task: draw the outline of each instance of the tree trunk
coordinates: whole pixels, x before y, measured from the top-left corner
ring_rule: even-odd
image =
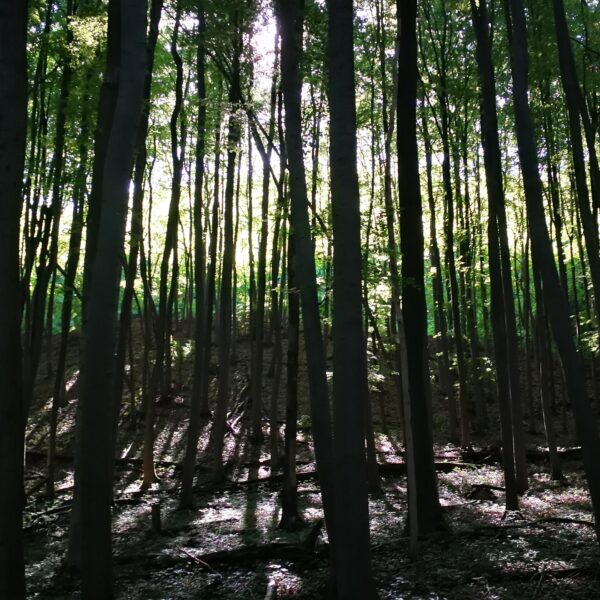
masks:
[[[108,7],[108,21],[106,63],[100,94],[95,133],[91,188],[88,199],[82,291],[82,330],[85,329],[87,305],[91,288],[92,267],[94,262],[101,212],[103,176],[109,138],[111,131],[120,79],[119,68],[121,53],[121,0],[110,0]],[[81,567],[83,550],[81,493],[79,479],[75,476],[73,503],[71,515],[67,561],[71,566]],[[75,471],[79,470],[78,463],[81,452],[76,449],[81,446],[81,401],[77,406],[75,434]],[[80,347],[80,368],[82,361],[83,345]]]
[[[139,130],[137,135],[136,146],[137,155],[134,168],[132,209],[131,213],[130,246],[129,258],[125,272],[125,287],[121,304],[121,311],[116,359],[116,376],[114,397],[113,428],[113,455],[116,448],[124,382],[127,341],[131,327],[131,315],[134,293],[134,287],[138,269],[138,261],[140,249],[143,239],[143,222],[144,180],[147,158],[146,142],[149,122],[149,107],[152,79],[152,72],[154,61],[154,56],[163,4],[163,0],[152,0],[146,53],[147,67],[145,75],[144,100]],[[130,363],[130,369],[134,368]]]
[[[282,516],[279,526],[287,531],[294,531],[302,526],[302,520],[299,514],[298,503],[296,468],[296,447],[298,400],[298,369],[300,305],[298,291],[295,285],[295,274],[294,237],[292,233],[289,237],[288,252],[288,330],[286,410],[285,439],[285,449],[283,465],[283,480],[281,496],[282,502]]]
[[[419,536],[426,536],[442,528],[444,522],[439,500],[434,463],[431,396],[427,349],[427,313],[424,276],[424,243],[416,125],[417,79],[416,0],[398,0],[397,7],[400,35],[400,57],[398,69],[398,80],[403,83],[398,88],[397,109],[398,181],[400,201],[400,231],[402,262],[402,308],[405,338],[410,341],[406,347],[407,377],[408,398],[404,401],[410,403],[410,422],[405,423],[405,429],[410,429],[414,447],[415,477],[416,488],[413,493],[418,505],[417,516],[417,529]],[[409,500],[409,521],[411,511],[417,508]]]
[[[3,297],[0,315],[0,478],[3,483],[2,500],[0,504],[0,597],[18,600],[25,598],[25,588],[22,519],[24,498],[23,489],[24,420],[21,372],[20,308],[21,300],[21,289],[19,285],[19,238],[27,124],[27,78],[26,45],[27,2],[1,1],[0,6],[0,165],[0,187],[2,194],[0,205],[0,283]]]
[[[278,65],[278,58],[276,53],[271,90],[270,105],[270,115],[266,154],[263,158],[263,168],[260,236],[258,256],[256,311],[254,325],[254,339],[253,343],[251,380],[252,390],[252,439],[259,442],[262,438],[261,414],[262,398],[264,340],[265,307],[266,289],[266,261],[268,234],[268,220],[271,160],[275,130],[276,89]],[[280,179],[280,185],[284,183]]]
[[[181,136],[178,128],[183,106],[183,65],[177,47],[179,33],[181,8],[178,3],[171,43],[171,53],[176,69],[175,100],[170,122],[171,151],[173,166],[173,174],[171,184],[171,193],[165,237],[165,242],[160,265],[159,304],[156,322],[156,357],[148,393],[145,399],[145,413],[143,463],[143,478],[142,487],[146,488],[157,480],[154,465],[154,426],[156,393],[160,389],[162,397],[169,392],[171,380],[170,374],[171,362],[171,326],[173,307],[176,295],[178,269],[177,250],[181,187],[186,140],[185,124],[181,124]],[[172,260],[172,282],[169,289],[169,267]]]
[[[299,66],[302,54],[303,16],[300,0],[278,0],[277,4],[281,35],[281,65],[283,100],[285,108],[285,140],[289,167],[290,205],[291,209],[290,226],[294,232],[298,284],[300,296],[308,370],[310,404],[311,408],[313,436],[327,531],[333,554],[335,544],[333,482],[333,453],[329,393],[326,375],[326,366],[318,304],[314,250],[311,238],[307,201],[307,189],[303,155],[301,103],[302,80]]]
[[[539,275],[535,275],[536,308],[536,329],[539,363],[540,393],[544,426],[548,448],[551,472],[551,479],[556,480],[564,479],[561,469],[560,460],[557,449],[557,442],[554,428],[550,388],[553,384],[552,369],[552,356],[550,342],[547,335],[547,326],[543,306],[543,300]]]
[[[598,234],[598,224],[591,205],[587,181],[578,99],[581,93],[577,79],[577,74],[570,41],[568,27],[566,20],[563,0],[553,0],[553,7],[560,66],[561,77],[567,105],[571,146],[576,193],[588,258],[591,279],[594,292],[597,324],[600,328],[600,256]]]
[[[88,105],[90,96],[86,95],[82,103],[81,133],[79,138],[80,156],[80,161],[77,172],[73,196],[73,212],[66,269],[64,274],[63,293],[63,300],[61,314],[61,335],[53,391],[50,425],[47,465],[47,494],[51,499],[54,495],[54,463],[56,448],[56,433],[59,407],[65,390],[65,374],[69,335],[71,324],[75,280],[79,263],[82,237],[84,224],[84,198],[86,174],[88,163],[89,110]],[[88,79],[92,78],[90,70]]]
[[[237,112],[241,99],[240,76],[240,61],[242,50],[242,33],[237,21],[240,17],[236,10],[232,25],[236,28],[229,95],[228,99],[232,111],[229,117],[229,123],[226,180],[223,217],[224,223],[218,323],[219,335],[218,363],[219,363],[217,404],[212,434],[214,456],[213,475],[216,481],[224,479],[223,460],[223,451],[225,428],[230,389],[230,364],[232,313],[232,280],[234,256],[233,208],[235,192],[235,183],[236,161],[241,134],[239,118]]]
[[[583,457],[596,523],[596,533],[600,540],[600,464],[597,460],[600,450],[600,443],[596,423],[586,390],[583,364],[574,344],[569,321],[569,311],[556,269],[550,240],[545,219],[543,203],[543,191],[537,163],[537,152],[533,122],[528,102],[528,67],[526,22],[523,0],[506,0],[513,85],[513,96],[518,147],[524,186],[528,224],[530,232],[534,269],[539,271],[545,303],[553,333],[560,355],[569,395],[573,408],[577,433],[583,447]]]
[[[510,348],[507,331],[511,313],[507,306],[507,298],[506,287],[510,286],[512,295],[512,282],[509,269],[508,274],[502,269],[501,256],[501,228],[505,222],[499,214],[504,214],[504,194],[495,96],[495,80],[485,0],[480,0],[478,7],[474,0],[470,0],[474,28],[477,38],[477,57],[482,91],[481,118],[482,140],[486,179],[489,201],[488,242],[489,267],[490,271],[492,326],[496,369],[497,393],[499,403],[503,453],[503,463],[506,492],[506,510],[518,510],[518,492],[514,442],[514,428],[522,427],[522,423],[515,422],[511,399],[512,392],[509,365],[509,353],[517,348]],[[506,237],[506,229],[502,234]]]
[[[81,409],[77,467],[76,475],[81,491],[82,552],[82,598],[103,599],[112,597],[111,513],[110,506],[112,494],[112,411],[109,399],[113,398],[115,369],[114,350],[116,344],[119,285],[127,208],[128,192],[134,149],[142,108],[145,72],[145,50],[146,6],[143,0],[121,3],[121,54],[119,72],[119,90],[108,142],[102,178],[102,211],[98,228],[97,247],[91,273],[87,321],[85,325],[81,364],[82,369],[80,395]]]
[[[215,299],[217,259],[217,251],[219,236],[219,213],[220,179],[221,135],[221,125],[218,117],[216,124],[215,141],[214,193],[211,214],[210,240],[208,257],[209,261],[206,279],[206,295],[203,310],[205,319],[202,343],[204,350],[200,384],[201,388],[200,393],[201,413],[204,417],[210,415],[209,402],[209,384],[211,352],[211,347]],[[219,87],[219,101],[221,98],[221,88]]]
[[[443,286],[443,277],[440,253],[437,236],[436,214],[432,175],[432,153],[426,117],[424,116],[422,121],[425,146],[426,169],[427,175],[427,189],[430,218],[430,257],[433,273],[431,277],[434,307],[434,321],[436,329],[436,339],[439,333],[441,349],[437,352],[440,387],[447,400],[448,406],[448,440],[452,443],[458,443],[457,420],[457,408],[450,368],[449,345]]]
[[[336,498],[345,500],[336,503],[334,515],[336,540],[334,568],[337,594],[341,598],[360,598],[365,600],[376,597],[371,568],[365,448],[365,404],[368,400],[366,349],[362,319],[360,207],[357,154],[353,35],[353,0],[328,0],[328,93],[330,109],[330,161],[333,232],[334,236],[333,323],[334,492]]]
[[[195,161],[196,166],[194,196],[194,282],[195,302],[194,359],[190,416],[183,467],[180,503],[182,508],[191,508],[193,503],[193,484],[202,412],[201,396],[202,368],[205,352],[210,356],[210,346],[204,348],[204,328],[205,322],[204,305],[204,272],[206,264],[204,233],[202,227],[202,220],[204,204],[203,190],[204,176],[206,109],[206,63],[205,37],[206,26],[203,0],[199,0],[197,6],[199,35],[196,59],[196,71],[198,91],[198,110],[196,152]]]

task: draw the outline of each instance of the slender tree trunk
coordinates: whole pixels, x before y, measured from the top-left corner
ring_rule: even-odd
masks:
[[[159,303],[156,325],[156,358],[152,373],[149,393],[145,399],[145,413],[143,463],[143,478],[142,487],[146,488],[157,480],[154,464],[154,440],[155,394],[160,388],[162,397],[169,392],[171,380],[171,326],[178,279],[178,257],[177,248],[181,187],[186,140],[185,122],[181,124],[181,136],[178,127],[183,107],[183,63],[177,47],[180,25],[181,7],[178,3],[171,43],[171,53],[176,69],[175,101],[170,121],[171,151],[173,166],[173,174],[171,184],[171,195],[165,237],[165,242],[160,266]],[[169,268],[171,261],[173,265],[171,274],[172,280],[169,288]]]
[[[439,500],[434,463],[433,447],[431,394],[427,350],[427,313],[424,274],[424,242],[416,124],[417,78],[416,0],[398,0],[397,6],[400,34],[400,57],[398,71],[398,80],[403,83],[398,89],[397,114],[398,178],[400,202],[400,232],[402,263],[402,309],[406,341],[406,382],[409,394],[405,401],[410,403],[410,421],[405,423],[405,430],[410,432],[414,448],[415,483],[414,500],[409,502],[409,522],[411,518],[411,510],[417,512],[416,527],[419,536],[426,536],[443,527],[444,522]],[[418,504],[418,510],[414,503],[415,499]]]
[[[391,291],[392,297],[390,315],[392,325],[391,329],[395,334],[395,356],[397,365],[400,365],[400,345],[401,336],[397,335],[398,328],[397,321],[400,317],[400,277],[398,263],[398,247],[396,239],[396,221],[394,215],[395,210],[392,190],[391,157],[391,150],[394,127],[398,83],[397,70],[398,65],[394,64],[393,93],[392,103],[388,111],[388,97],[386,92],[385,73],[385,32],[382,15],[382,7],[376,4],[377,12],[377,31],[379,46],[379,58],[382,81],[382,108],[384,143],[384,168],[383,173],[384,195],[384,203],[386,222],[387,244],[386,248],[389,262]],[[401,375],[394,377],[401,404],[404,400],[402,394]],[[397,41],[395,56],[397,61],[399,49]]]
[[[270,441],[271,467],[272,471],[280,467],[279,447],[279,429],[278,420],[279,392],[281,385],[283,362],[282,333],[282,302],[277,301],[273,306],[275,323],[277,324],[274,333],[275,338],[273,349],[273,380],[270,404]],[[294,434],[294,440],[289,442],[287,436],[285,453],[294,452],[293,460],[287,453],[283,458],[284,461],[293,461],[294,471],[293,475],[295,478],[295,459],[296,429],[295,420],[288,433],[288,411],[291,418],[297,419],[297,401],[294,407],[294,400],[293,389],[288,389],[286,396],[286,436]],[[297,484],[290,483],[292,475],[285,471],[287,463],[283,463],[284,468],[282,498],[282,521],[286,520],[284,513],[293,511],[286,511],[284,504],[293,509],[294,501],[289,498],[284,500],[286,493],[297,493]],[[286,270],[289,274],[290,266],[288,259],[289,252],[282,248],[281,274],[278,284],[278,298],[283,298],[286,282]],[[291,322],[291,330],[288,330],[288,371],[293,368],[293,355],[289,356],[294,344],[293,336],[294,325],[290,296],[288,300],[288,328]],[[283,223],[282,239],[286,239],[287,229],[287,218]],[[297,288],[293,300],[299,302]],[[291,236],[287,236],[289,249],[291,241]],[[288,499],[292,502],[287,503]],[[299,336],[299,327],[297,332]]]
[[[263,371],[266,279],[266,262],[268,231],[268,221],[271,159],[275,130],[275,116],[277,87],[278,55],[276,54],[271,90],[270,103],[270,115],[266,154],[263,158],[263,169],[260,236],[258,256],[256,312],[254,326],[255,339],[253,343],[251,383],[252,387],[252,440],[259,441],[262,437],[261,416]]]
[[[240,61],[242,50],[242,34],[238,21],[240,17],[237,10],[232,23],[237,30],[232,61],[232,74],[229,93],[229,103],[232,111],[229,117],[228,148],[227,156],[226,185],[224,200],[224,210],[223,253],[222,257],[218,322],[219,332],[219,347],[218,352],[219,364],[217,404],[212,434],[214,457],[213,474],[215,481],[224,479],[223,460],[223,452],[225,428],[230,391],[230,364],[232,313],[232,281],[234,254],[233,208],[235,192],[235,183],[236,161],[241,134],[238,111],[241,98],[240,79]]]
[[[445,257],[447,265],[451,314],[456,351],[459,391],[461,446],[466,447],[470,445],[471,427],[469,409],[467,366],[465,357],[464,342],[460,309],[460,295],[456,263],[454,244],[455,214],[455,200],[452,185],[450,146],[450,128],[448,103],[446,66],[447,58],[445,54],[440,67],[440,86],[439,99],[443,156],[442,169],[446,215],[445,226]],[[444,11],[444,19],[448,18]]]
[[[299,289],[308,369],[309,391],[315,452],[323,502],[327,531],[333,555],[335,555],[335,537],[333,483],[334,468],[329,393],[326,375],[326,366],[318,303],[314,249],[311,238],[308,214],[306,178],[303,155],[301,101],[302,81],[299,67],[302,54],[303,16],[300,0],[278,0],[277,4],[281,35],[281,64],[283,101],[285,108],[285,140],[289,167],[290,205],[291,209],[290,226],[294,233],[298,284]]]
[[[195,350],[194,359],[190,419],[188,428],[182,478],[180,502],[182,508],[191,508],[193,501],[193,484],[202,412],[201,396],[202,368],[205,352],[210,356],[210,347],[204,347],[204,335],[205,315],[203,311],[204,295],[205,245],[202,221],[204,202],[203,192],[204,178],[205,139],[206,116],[205,37],[206,27],[203,0],[197,2],[198,33],[199,37],[196,58],[196,71],[198,91],[198,110],[196,152],[195,160],[196,164],[194,196],[194,273],[195,313],[194,346]]]
[[[480,346],[479,340],[476,297],[475,292],[476,270],[475,254],[477,250],[476,241],[471,212],[471,197],[469,185],[467,121],[468,123],[467,103],[465,103],[465,114],[463,132],[461,136],[462,166],[464,185],[464,192],[462,201],[463,207],[461,254],[461,262],[463,262],[463,302],[469,341],[470,359],[470,381],[476,418],[476,428],[481,432],[486,430],[488,421],[486,404],[482,388]]]
[[[231,365],[236,365],[238,358],[237,347],[239,331],[238,307],[238,270],[235,258],[239,235],[240,205],[241,173],[242,153],[241,143],[237,163],[235,202],[234,211],[235,209],[235,218],[232,253],[233,257],[233,267],[232,302],[232,333],[230,357],[230,361]],[[259,418],[261,432],[262,430],[262,419]]]
[[[200,382],[201,388],[200,392],[201,414],[205,416],[210,415],[209,404],[209,383],[213,321],[215,300],[217,257],[217,251],[219,236],[219,213],[220,177],[221,134],[219,117],[216,122],[215,145],[214,188],[213,202],[211,212],[210,240],[208,257],[209,261],[206,280],[206,295],[204,309],[204,317],[205,321],[202,344],[204,348],[203,361]],[[219,88],[219,99],[221,94]]]
[[[106,401],[113,396],[115,371],[114,350],[116,342],[119,282],[127,211],[128,190],[136,137],[142,109],[145,71],[145,50],[146,6],[143,0],[121,3],[121,54],[119,72],[119,91],[115,107],[114,118],[108,141],[102,181],[102,212],[98,229],[97,248],[91,272],[87,321],[85,326],[81,365],[82,369],[80,396],[81,407],[79,456],[76,473],[81,492],[81,515],[83,544],[82,563],[82,598],[105,600],[112,597],[111,514],[110,505],[112,494],[112,411]]]
[[[365,449],[365,404],[368,400],[366,349],[362,319],[360,212],[357,151],[353,38],[353,0],[329,0],[327,62],[329,75],[328,92],[330,111],[330,160],[333,232],[334,236],[333,327],[334,488],[336,497],[345,501],[336,503],[334,516],[336,536],[335,560],[334,564],[337,592],[340,598],[368,599],[376,597],[371,568]]]
[[[591,206],[586,173],[584,152],[581,131],[580,111],[578,101],[581,93],[577,78],[577,73],[573,56],[565,14],[563,0],[553,0],[553,6],[561,76],[567,106],[572,156],[577,200],[588,257],[590,274],[594,292],[597,324],[600,328],[600,255],[598,235],[598,224]]]
[[[83,275],[82,300],[82,331],[85,330],[87,307],[91,287],[92,267],[95,258],[102,204],[102,191],[104,167],[117,98],[118,86],[120,81],[119,72],[121,53],[121,0],[110,0],[108,7],[108,20],[106,62],[100,94],[95,134],[94,149],[90,194],[88,198]],[[76,475],[74,485],[73,506],[71,514],[67,560],[72,567],[81,567],[83,552],[82,523],[82,492],[79,479]],[[80,401],[77,406],[75,437],[75,472],[81,469],[78,463],[81,456],[82,430],[81,419],[82,405]],[[80,350],[80,367],[82,362],[83,343]]]
[[[298,401],[298,365],[300,304],[298,290],[295,286],[295,274],[294,237],[292,233],[289,237],[288,252],[288,330],[287,363],[286,423],[285,428],[285,453],[283,465],[282,508],[282,516],[279,526],[288,531],[294,531],[302,526],[302,520],[299,514],[298,505],[296,467],[296,444]]]
[[[523,287],[523,298],[522,319],[524,331],[524,358],[527,392],[528,406],[533,407],[533,376],[532,372],[534,368],[533,359],[535,345],[532,341],[532,338],[535,334],[533,330],[534,328],[532,311],[530,271],[529,258],[529,239],[523,241],[521,254]]]
[[[430,218],[430,258],[433,271],[432,278],[432,286],[434,306],[434,319],[436,326],[436,338],[439,331],[441,350],[438,354],[438,367],[441,391],[447,397],[448,407],[448,438],[451,443],[458,443],[457,420],[457,408],[450,369],[449,345],[443,286],[443,274],[437,235],[436,214],[432,175],[432,153],[426,117],[424,116],[422,121],[425,146],[426,169],[427,175],[427,189]]]
[[[536,329],[538,350],[540,390],[542,410],[544,425],[550,460],[551,476],[553,480],[564,480],[560,464],[560,458],[558,454],[556,437],[554,429],[550,390],[553,380],[550,342],[547,335],[547,328],[543,305],[543,300],[539,275],[535,274],[536,306]]]
[[[482,90],[481,118],[485,169],[489,200],[488,247],[491,292],[492,324],[494,342],[497,384],[503,448],[503,463],[506,492],[506,510],[518,510],[518,497],[517,468],[515,462],[514,431],[516,427],[522,427],[522,423],[516,421],[513,408],[509,352],[516,352],[516,347],[512,349],[508,336],[509,320],[514,317],[506,303],[512,301],[512,283],[509,266],[508,274],[502,268],[502,248],[501,235],[506,236],[505,226],[504,211],[504,194],[495,95],[495,81],[485,0],[480,0],[479,5],[471,0],[471,7],[473,22],[477,39],[477,57]],[[511,286],[510,297],[505,289]]]
[[[154,56],[163,4],[163,0],[152,0],[146,53],[147,59],[147,69],[145,77],[144,100],[141,119],[136,144],[137,155],[134,168],[133,183],[133,194],[130,233],[130,251],[125,276],[125,287],[121,304],[121,311],[116,359],[116,375],[114,401],[113,440],[113,455],[116,449],[117,436],[124,384],[127,341],[131,328],[134,289],[138,268],[138,259],[143,237],[144,176],[146,172],[147,153],[146,144],[149,121],[149,107],[152,79]],[[130,370],[134,365],[130,364]]]
[[[54,483],[55,477],[54,468],[56,448],[56,433],[59,407],[65,392],[65,380],[66,362],[75,288],[75,280],[80,258],[81,243],[84,224],[84,198],[86,175],[86,170],[88,163],[89,111],[88,107],[89,94],[82,101],[82,108],[81,131],[79,140],[80,154],[80,160],[77,172],[73,197],[73,212],[66,269],[64,276],[63,291],[63,300],[61,314],[61,335],[53,391],[50,425],[47,465],[47,494],[51,499],[54,495]]]
[[[19,285],[19,238],[27,124],[27,82],[26,43],[27,3],[2,0],[0,4],[0,165],[0,187],[2,194],[0,205],[0,284],[3,289],[2,309],[0,313],[0,478],[4,484],[0,504],[0,597],[20,600],[25,598],[25,588],[22,519],[23,502],[24,423],[21,358],[20,319],[21,289]]]
[[[269,328],[265,337],[265,345],[272,345],[272,341],[276,319],[282,320],[277,308],[279,303],[278,288],[278,279],[280,268],[280,257],[283,251],[283,245],[281,241],[281,233],[282,223],[285,223],[283,216],[285,211],[285,175],[287,167],[287,155],[286,151],[283,118],[283,95],[280,90],[277,99],[277,131],[279,143],[280,155],[279,183],[277,193],[277,201],[273,229],[271,257],[271,288],[269,301],[271,308],[269,320]],[[275,354],[273,354],[271,364],[268,372],[271,376],[274,370]]]
[[[600,540],[600,463],[596,460],[600,450],[600,440],[595,420],[586,390],[583,365],[574,343],[570,327],[568,306],[557,273],[545,219],[543,203],[543,191],[537,163],[537,150],[533,122],[528,102],[528,67],[526,22],[523,0],[506,0],[511,59],[517,140],[525,193],[528,223],[531,239],[534,268],[539,271],[545,303],[553,333],[560,355],[569,395],[573,408],[577,433],[583,447],[583,457],[593,508],[597,523],[596,532]]]

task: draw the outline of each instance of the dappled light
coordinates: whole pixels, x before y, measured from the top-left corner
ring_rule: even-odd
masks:
[[[0,600],[296,599],[301,600],[600,598],[600,3],[593,0],[159,0],[0,0]]]

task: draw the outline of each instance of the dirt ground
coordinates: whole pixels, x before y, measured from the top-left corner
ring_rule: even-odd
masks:
[[[124,401],[115,484],[113,523],[115,591],[118,599],[256,599],[271,598],[316,599],[328,597],[328,556],[325,533],[318,526],[322,513],[307,415],[299,418],[298,457],[299,503],[307,527],[292,534],[278,528],[281,510],[278,495],[281,481],[270,473],[268,448],[250,444],[245,429],[248,422],[242,417],[226,437],[227,483],[218,486],[210,483],[209,423],[204,423],[197,469],[195,510],[178,511],[178,492],[189,408],[190,356],[175,371],[175,395],[157,405],[155,454],[160,483],[140,494],[142,425],[130,416],[128,400]],[[370,498],[372,557],[379,598],[467,599],[600,598],[600,550],[591,524],[591,507],[577,450],[563,452],[564,481],[551,481],[541,435],[528,434],[530,488],[521,498],[521,512],[505,515],[503,490],[503,481],[496,444],[500,436],[494,405],[490,399],[491,430],[478,438],[471,452],[444,443],[444,407],[440,398],[434,398],[436,463],[464,463],[454,468],[438,464],[438,484],[448,530],[418,544],[417,555],[410,558],[404,533],[406,514],[406,479],[401,473],[402,447],[394,389],[383,373],[379,378],[381,392],[373,395],[373,408],[383,493]],[[48,501],[44,487],[51,381],[42,376],[27,435],[26,531],[28,595],[33,599],[79,598],[76,577],[64,567],[73,483],[73,430],[77,393],[76,340],[70,354],[67,403],[60,413],[57,497]],[[249,368],[249,343],[241,339],[232,379],[232,405],[242,407]],[[307,397],[306,377],[301,364],[300,386],[301,414],[305,412]],[[562,432],[559,437],[564,448],[577,446],[572,434]],[[160,532],[152,523],[152,510],[161,514]],[[273,379],[265,377],[265,395],[268,399]],[[283,417],[285,385],[281,386],[280,408]],[[382,431],[382,408],[389,431]],[[306,544],[312,534],[319,534],[315,544]],[[272,350],[268,348],[265,363],[269,366]]]

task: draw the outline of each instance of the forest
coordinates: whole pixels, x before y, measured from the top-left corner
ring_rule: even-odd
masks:
[[[600,598],[600,8],[598,0],[0,0],[0,599],[296,599],[300,600]]]

